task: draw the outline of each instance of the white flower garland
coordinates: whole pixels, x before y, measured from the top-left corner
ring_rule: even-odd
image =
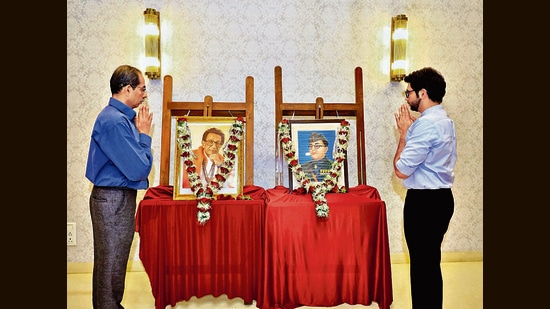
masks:
[[[340,123],[340,127],[337,134],[338,141],[331,169],[322,182],[315,182],[310,180],[306,175],[298,161],[295,149],[290,136],[290,127],[288,119],[283,119],[278,126],[278,133],[285,159],[292,171],[296,179],[307,193],[311,193],[315,207],[317,217],[322,218],[328,218],[329,210],[325,194],[328,192],[345,192],[347,188],[343,187],[338,188],[337,180],[341,173],[342,165],[345,159],[348,145],[350,125],[345,119]]]
[[[230,130],[230,136],[224,148],[224,161],[219,167],[217,173],[204,189],[204,187],[197,172],[197,169],[194,163],[191,141],[191,133],[188,126],[186,117],[177,118],[177,145],[186,168],[190,182],[190,186],[198,202],[198,208],[197,217],[199,224],[204,225],[210,218],[211,203],[218,191],[223,185],[234,166],[237,155],[237,151],[239,143],[242,139],[245,121],[242,117],[238,117],[235,121]]]

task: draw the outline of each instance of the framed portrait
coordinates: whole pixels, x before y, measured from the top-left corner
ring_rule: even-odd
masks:
[[[191,137],[191,147],[193,160],[196,172],[199,176],[205,189],[210,180],[218,173],[218,168],[224,160],[233,160],[233,167],[226,180],[215,196],[221,194],[235,197],[242,193],[244,176],[243,175],[244,149],[245,143],[242,143],[245,135],[243,131],[243,137],[237,145],[236,157],[232,159],[228,159],[225,155],[225,150],[231,135],[230,130],[235,122],[236,117],[217,117],[185,116]],[[191,200],[197,199],[190,186],[187,168],[181,155],[181,150],[178,146],[176,133],[175,152],[174,163],[175,172],[173,200]],[[176,119],[176,132],[178,123]]]
[[[290,135],[296,149],[298,161],[304,171],[311,181],[322,182],[326,174],[330,173],[334,156],[337,146],[337,137],[340,124],[344,119],[317,119],[313,120],[289,120],[290,128]],[[338,186],[349,187],[347,161],[347,153],[346,158],[343,163],[343,167],[340,175],[338,179]],[[297,181],[289,166],[289,187],[293,190],[300,187],[300,183]]]

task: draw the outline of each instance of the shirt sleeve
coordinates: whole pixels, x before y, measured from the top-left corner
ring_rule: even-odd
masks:
[[[149,135],[138,132],[136,128],[127,123],[121,122],[111,128],[109,133],[102,135],[106,140],[99,142],[104,152],[121,172],[131,181],[142,181],[147,179],[152,167],[152,159],[153,161],[151,146],[152,139]]]
[[[401,153],[400,157],[396,163],[396,167],[405,175],[409,176],[426,160],[437,134],[437,129],[427,121],[421,121],[420,118],[408,129],[406,140],[406,145]]]

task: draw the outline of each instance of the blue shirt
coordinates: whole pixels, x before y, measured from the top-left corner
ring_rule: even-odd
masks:
[[[100,186],[122,187],[134,189],[145,189],[149,187],[148,176],[152,168],[153,157],[151,147],[152,138],[148,134],[139,133],[134,123],[135,111],[123,103],[111,97],[108,104],[99,114],[95,122],[92,133],[85,176],[95,185]]]
[[[409,177],[403,180],[402,183],[407,189],[428,189],[451,188],[454,180],[454,169],[457,157],[456,146],[456,138],[454,122],[448,116],[446,112],[441,105],[436,105],[424,111],[419,118],[415,120],[408,130],[406,136],[406,144],[396,164],[398,170]]]

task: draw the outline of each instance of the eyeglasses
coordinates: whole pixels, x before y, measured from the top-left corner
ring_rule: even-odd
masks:
[[[221,142],[217,142],[212,140],[206,140],[205,143],[207,146],[211,146],[215,144],[217,147],[221,147],[222,145],[222,143]]]
[[[146,90],[146,86],[142,86],[140,87],[136,86],[132,86],[133,89],[139,88],[140,89],[144,92],[148,91]]]
[[[317,144],[310,144],[309,146],[310,150],[311,148],[318,149],[322,147],[326,147],[325,145]]]
[[[409,96],[409,93],[412,92],[416,91],[414,90],[405,90],[404,93],[406,98],[410,97]]]

